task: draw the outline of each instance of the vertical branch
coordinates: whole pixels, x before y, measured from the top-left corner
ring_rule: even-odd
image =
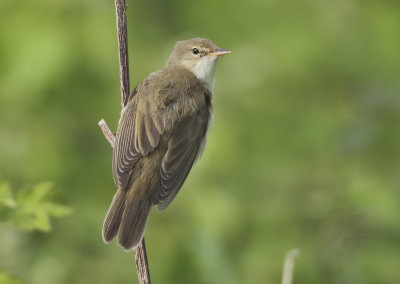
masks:
[[[126,8],[127,8],[125,0],[115,0],[117,27],[118,38],[119,60],[120,79],[121,101],[121,107],[123,108],[127,103],[130,91],[129,71],[128,48],[127,29],[127,25]]]
[[[130,92],[129,75],[128,46],[127,35],[126,0],[115,0],[118,38],[120,82],[121,98],[121,106],[122,108],[127,104]],[[151,284],[147,256],[144,239],[144,237],[135,250],[135,260],[137,268],[138,279],[140,284]],[[104,135],[113,148],[115,144],[115,137],[103,118],[98,123]]]
[[[141,242],[135,250],[135,258],[138,276],[139,280],[139,283],[147,284],[151,284],[150,278],[150,274],[149,274],[147,257],[144,236]]]

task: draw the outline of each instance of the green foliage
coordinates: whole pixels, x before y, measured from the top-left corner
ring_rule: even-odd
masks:
[[[50,218],[61,218],[71,214],[71,208],[58,204],[51,199],[54,195],[54,189],[52,183],[46,182],[37,184],[32,189],[22,189],[18,191],[15,197],[8,183],[0,179],[0,223],[3,222],[8,223],[24,231],[35,231],[49,232],[51,229]],[[14,276],[9,275],[4,271],[0,269],[0,283],[5,284],[24,284],[25,282]]]
[[[71,213],[71,209],[65,206],[55,203],[52,199],[54,192],[53,186],[50,182],[44,183],[40,183],[30,189],[23,189],[18,191],[14,199],[13,194],[9,184],[2,180],[0,180],[0,222],[7,222],[21,229],[30,231],[35,230],[47,232],[51,230],[50,218],[60,218],[68,215]]]

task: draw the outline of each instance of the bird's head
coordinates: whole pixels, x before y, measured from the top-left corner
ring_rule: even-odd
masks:
[[[176,66],[185,68],[195,74],[197,78],[206,82],[211,86],[213,81],[217,61],[220,56],[232,53],[229,50],[221,49],[211,40],[203,38],[193,38],[191,39],[177,42],[172,53],[167,62],[167,67]]]

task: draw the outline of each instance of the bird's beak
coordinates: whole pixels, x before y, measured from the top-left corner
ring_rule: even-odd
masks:
[[[209,53],[208,56],[220,56],[228,54],[232,53],[231,52],[230,50],[222,49],[218,48],[217,51]]]

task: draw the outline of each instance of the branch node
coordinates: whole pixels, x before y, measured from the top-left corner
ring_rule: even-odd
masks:
[[[105,120],[103,119],[101,119],[98,123],[104,135],[110,144],[113,149],[115,145],[115,136],[109,128]]]

